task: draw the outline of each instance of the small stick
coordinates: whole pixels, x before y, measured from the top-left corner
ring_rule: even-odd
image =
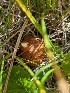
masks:
[[[27,26],[28,20],[29,19],[26,19],[21,29],[20,28],[20,33],[17,40],[14,50],[12,54],[12,57],[10,65],[8,72],[8,73],[5,84],[3,91],[3,93],[6,93],[8,84],[9,79],[13,65],[14,61],[15,56],[16,58],[16,53],[19,46],[22,35],[24,30],[28,25]]]

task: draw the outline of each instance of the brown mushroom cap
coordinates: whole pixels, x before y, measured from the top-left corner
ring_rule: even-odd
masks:
[[[43,41],[39,38],[35,37],[31,35],[28,35],[28,37],[27,35],[21,43],[20,46],[21,51],[23,52],[22,55],[23,58],[34,62],[40,64],[41,63],[43,58],[44,58],[44,46]],[[34,66],[34,64],[33,63],[29,63],[29,65]]]

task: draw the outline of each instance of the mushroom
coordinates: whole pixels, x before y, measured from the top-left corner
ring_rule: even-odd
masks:
[[[26,60],[30,60],[30,62],[27,64],[31,66],[35,66],[36,64],[39,64],[42,63],[42,61],[44,57],[44,44],[41,38],[35,37],[31,35],[28,35],[24,38],[24,40],[21,42],[20,47],[22,53],[21,54],[23,54],[21,55],[24,59],[26,59]],[[31,63],[31,61],[35,63]],[[33,64],[36,63],[36,64]]]

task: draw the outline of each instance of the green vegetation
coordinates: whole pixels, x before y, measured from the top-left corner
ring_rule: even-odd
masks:
[[[0,52],[1,50],[0,59],[0,69],[1,67],[0,74],[0,93],[4,92],[2,93],[48,93],[48,89],[50,92],[50,93],[54,93],[53,91],[49,90],[51,88],[47,86],[49,85],[44,84],[49,80],[50,81],[52,86],[52,80],[54,83],[54,88],[56,87],[55,92],[58,88],[58,84],[57,81],[63,79],[64,79],[67,81],[69,81],[68,85],[70,85],[70,70],[69,72],[70,66],[70,53],[69,48],[64,54],[64,46],[68,43],[70,38],[67,35],[68,32],[69,33],[68,25],[65,25],[66,23],[68,24],[70,20],[66,19],[65,21],[65,18],[68,18],[70,15],[70,9],[69,0],[62,0],[64,1],[58,0],[7,0],[5,6],[3,1],[1,1],[0,10],[0,38],[1,36],[0,43]],[[35,69],[38,67],[38,69],[34,72],[32,67],[29,67],[23,60],[25,59],[20,57],[19,45],[22,40],[27,34],[29,34],[31,33],[36,36],[42,38],[44,42],[44,51],[46,56],[45,61],[45,65],[38,65]],[[11,67],[10,72],[8,77],[8,68],[9,68]],[[21,27],[25,30],[22,34],[21,32]],[[28,21],[28,23],[27,23],[22,26],[22,24],[26,22],[27,19]],[[58,90],[62,93],[62,89],[60,89]],[[56,42],[53,42],[53,38],[54,40]],[[18,38],[20,38],[19,40],[18,42]],[[53,77],[54,79],[54,80],[52,79]],[[2,85],[6,84],[5,85],[5,86]],[[17,44],[17,49],[16,47]],[[14,50],[15,52],[12,51]],[[23,38],[22,37],[23,34]],[[16,62],[17,60],[17,64]],[[11,70],[12,68],[12,72]],[[61,86],[60,84],[59,86]],[[19,43],[16,43],[17,42]],[[52,88],[53,90],[53,87]]]

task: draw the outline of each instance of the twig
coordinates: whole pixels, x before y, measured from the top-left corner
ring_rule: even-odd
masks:
[[[14,50],[12,54],[12,57],[10,65],[8,72],[8,73],[5,84],[3,91],[3,93],[6,93],[8,84],[9,79],[13,65],[14,59],[16,55],[17,50],[19,46],[22,35],[24,30],[28,25],[27,26],[28,20],[29,19],[26,19],[21,29],[20,28],[20,33],[17,40]]]

